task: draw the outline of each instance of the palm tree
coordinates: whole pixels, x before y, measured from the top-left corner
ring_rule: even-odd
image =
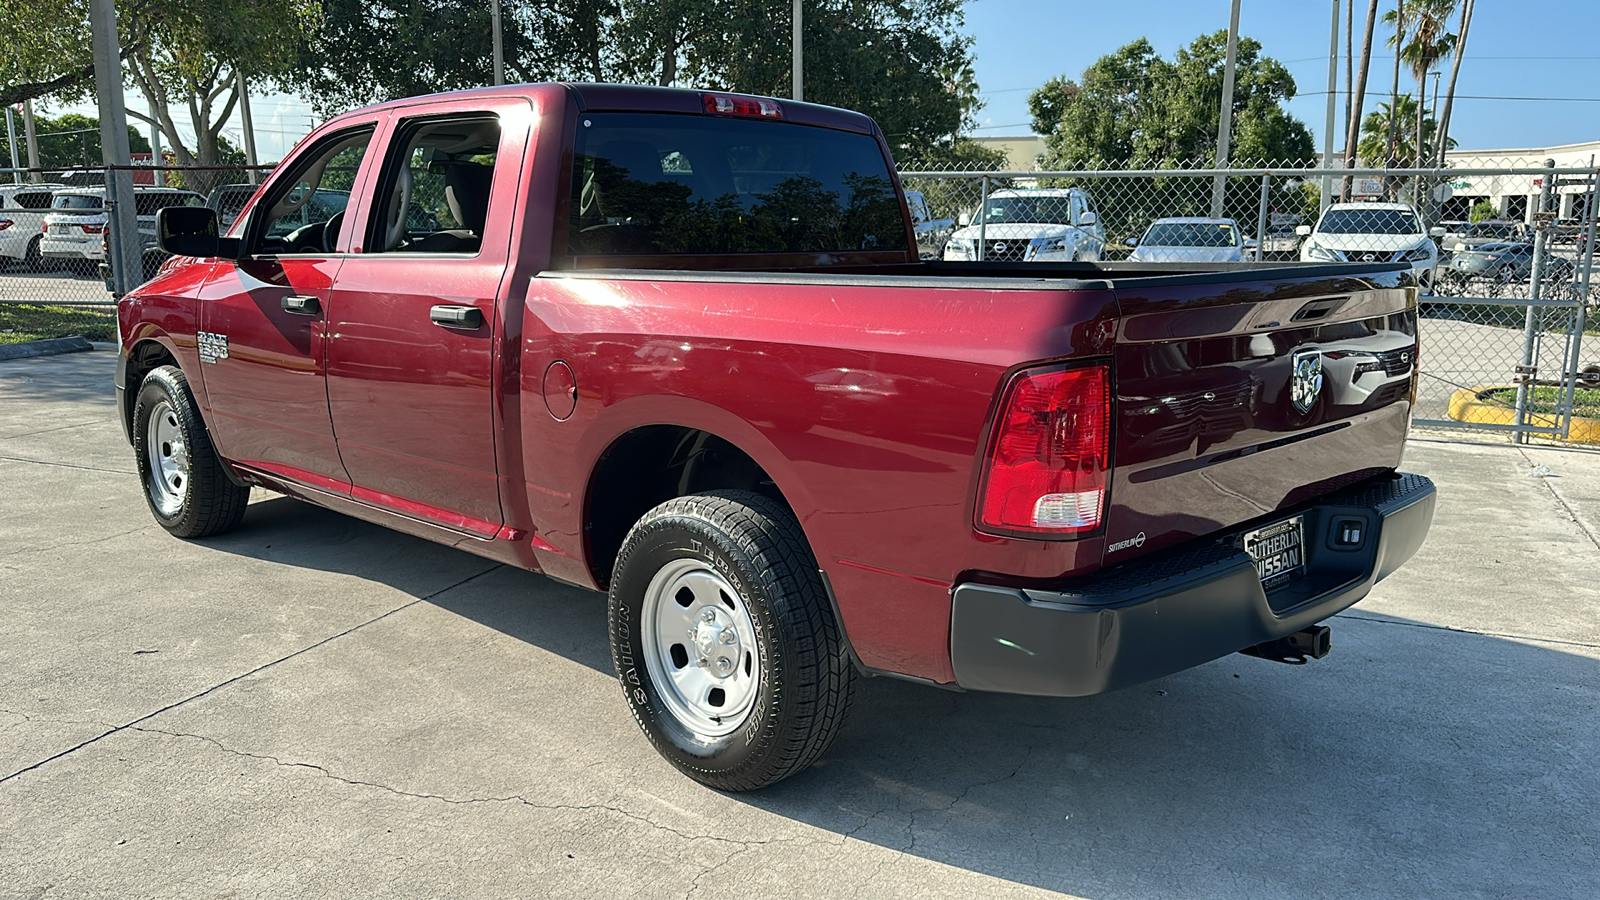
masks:
[[[1379,0],[1369,0],[1357,80],[1351,94],[1351,107],[1347,117],[1346,168],[1354,167],[1358,151],[1365,94],[1370,66],[1373,38]],[[1374,161],[1374,157],[1365,157],[1369,165]],[[1347,178],[1345,187],[1348,192],[1349,183]]]
[[[1396,8],[1385,13],[1382,19],[1384,23],[1392,26],[1394,32],[1387,41],[1387,45],[1395,50],[1390,105],[1391,109],[1398,106],[1399,98],[1398,90],[1402,48],[1405,44],[1409,21],[1405,0],[1396,0]],[[1397,136],[1397,124],[1391,116],[1388,122],[1388,133],[1383,158],[1386,167],[1394,167]]]
[[[1448,138],[1454,96],[1462,58],[1464,53],[1475,0],[1463,0],[1461,7],[1461,17],[1455,44],[1451,73],[1442,110],[1439,115],[1439,127],[1441,136]],[[1444,163],[1444,150],[1441,144],[1437,164],[1442,167]]]
[[[1377,110],[1367,115],[1362,123],[1358,154],[1365,159],[1377,158],[1386,152],[1387,134],[1394,133],[1397,139],[1393,149],[1396,167],[1405,168],[1417,167],[1420,161],[1436,157],[1434,142],[1437,133],[1436,122],[1432,116],[1423,115],[1423,152],[1419,157],[1410,129],[1397,129],[1392,124],[1416,120],[1419,105],[1410,94],[1400,94],[1394,106],[1379,102]]]
[[[1448,31],[1448,19],[1455,9],[1456,0],[1411,0],[1408,11],[1410,17],[1411,37],[1398,54],[1408,66],[1418,85],[1418,107],[1416,113],[1416,145],[1423,145],[1423,102],[1426,98],[1426,79],[1438,62],[1452,54],[1458,37]],[[1429,157],[1425,156],[1417,159],[1418,166]]]

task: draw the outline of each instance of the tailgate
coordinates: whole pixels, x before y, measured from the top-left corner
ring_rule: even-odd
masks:
[[[1122,316],[1114,354],[1116,426],[1104,564],[1114,565],[1186,539],[1257,519],[1398,466],[1408,425],[1417,361],[1415,294],[1393,266],[1265,270],[1131,279],[1114,283]]]

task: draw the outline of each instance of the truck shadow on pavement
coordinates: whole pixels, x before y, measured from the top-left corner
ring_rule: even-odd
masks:
[[[709,812],[732,802],[858,841],[1028,886],[1092,897],[1528,895],[1594,896],[1600,884],[1593,862],[1600,781],[1590,757],[1600,742],[1600,666],[1589,647],[1531,643],[1362,613],[1359,607],[1333,620],[1333,654],[1298,668],[1235,655],[1156,682],[1089,699],[1056,699],[949,692],[883,678],[862,680],[848,724],[830,752],[813,768],[766,791],[730,796],[681,789]],[[253,504],[242,531],[209,543],[221,550],[381,580],[460,616],[612,678],[601,596],[506,569],[432,596],[382,568],[369,551],[396,547],[424,569],[446,565],[479,572],[490,563],[283,498]],[[327,532],[349,536],[343,552],[329,552]]]

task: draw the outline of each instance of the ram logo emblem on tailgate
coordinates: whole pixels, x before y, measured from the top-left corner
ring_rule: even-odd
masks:
[[[1292,372],[1290,380],[1290,397],[1295,409],[1301,413],[1308,413],[1315,403],[1323,385],[1322,354],[1317,350],[1295,351],[1292,357]]]

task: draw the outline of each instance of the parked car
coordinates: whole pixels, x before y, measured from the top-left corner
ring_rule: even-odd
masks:
[[[1116,266],[1084,263],[1055,277],[1043,266],[922,262],[882,130],[862,114],[772,98],[624,85],[525,84],[390,102],[333,117],[298,144],[222,238],[213,209],[169,207],[157,215],[159,241],[178,257],[120,302],[116,400],[145,500],[157,524],[185,539],[221,533],[241,523],[254,485],[608,594],[606,628],[621,693],[650,742],[687,776],[724,790],[756,789],[807,768],[838,734],[858,674],[888,674],[952,688],[1057,696],[1092,695],[1156,678],[1238,651],[1292,663],[1328,653],[1327,619],[1352,605],[1416,551],[1430,527],[1435,491],[1425,478],[1400,473],[1411,393],[1384,390],[1343,406],[1327,390],[1322,348],[1354,329],[1416,343],[1416,295],[1402,264],[1320,265],[1122,275]],[[340,213],[282,236],[278,226],[335,167],[354,167],[360,187]],[[411,232],[405,211],[423,176],[440,178],[451,219],[427,235]],[[995,198],[996,219],[1045,195],[1019,191]],[[1087,196],[1055,192],[1082,205],[1069,228],[1089,230]],[[594,711],[576,709],[563,726],[582,730]]]
[[[1441,270],[1441,275],[1447,274],[1456,279],[1490,278],[1505,283],[1525,281],[1531,278],[1534,258],[1534,246],[1526,242],[1503,242],[1482,245],[1455,253],[1448,267]],[[1547,253],[1545,273],[1541,276],[1556,281],[1569,281],[1574,277],[1576,268],[1571,260]]]
[[[1127,241],[1132,250],[1129,261],[1146,262],[1238,262],[1243,260],[1246,248],[1254,249],[1255,243],[1242,235],[1236,221],[1230,218],[1173,217],[1155,220],[1142,237]]]
[[[28,270],[37,271],[47,267],[40,248],[43,235],[43,222],[49,211],[53,194],[63,186],[53,183],[0,184],[0,216],[11,224],[0,229],[0,261],[11,260],[19,262]]]
[[[905,191],[905,198],[912,220],[919,256],[924,259],[938,259],[942,257],[944,248],[954,230],[954,218],[935,218],[931,215],[924,195],[918,191]]]
[[[45,218],[41,251],[45,257],[61,260],[82,273],[92,273],[106,258],[105,236],[108,230],[108,219],[105,208],[105,192],[103,188],[69,188],[57,192],[53,198],[51,211]],[[170,206],[203,206],[204,198],[196,192],[175,189],[135,186],[133,192],[137,220],[141,235],[141,258],[144,271],[152,271],[164,257],[155,244],[154,224],[157,210]]]
[[[1466,225],[1458,231],[1447,231],[1440,243],[1442,249],[1454,253],[1466,250],[1471,250],[1489,244],[1509,242],[1521,239],[1526,231],[1521,223],[1498,221],[1483,221]]]
[[[1003,189],[990,194],[972,224],[956,231],[945,246],[944,259],[952,261],[980,260],[979,242],[983,243],[981,259],[985,261],[1019,261],[1050,262],[1099,260],[1106,243],[1091,195],[1079,188],[1065,189]]]
[[[1296,233],[1305,238],[1300,251],[1302,261],[1405,262],[1411,265],[1420,283],[1427,285],[1438,257],[1438,249],[1425,230],[1420,218],[1410,206],[1400,203],[1357,202],[1331,204],[1314,226],[1298,226]]]

